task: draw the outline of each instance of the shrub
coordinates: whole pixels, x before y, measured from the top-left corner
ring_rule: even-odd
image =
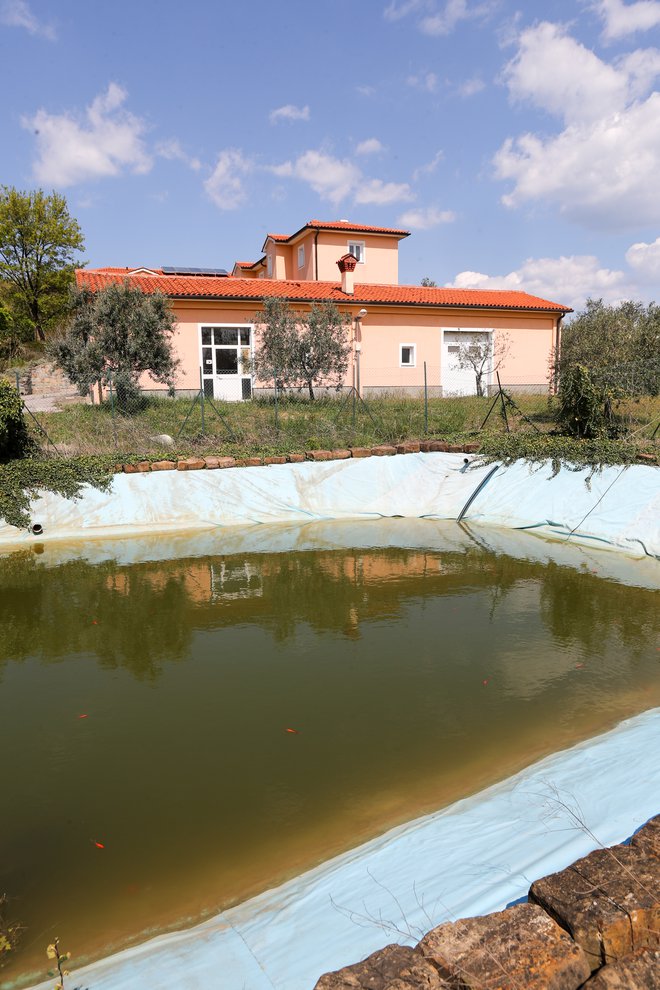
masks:
[[[26,456],[31,451],[32,443],[24,418],[21,398],[16,389],[6,380],[0,378],[0,463]]]
[[[576,364],[562,373],[558,395],[557,421],[566,433],[579,438],[588,439],[612,435],[613,431],[613,418],[611,406],[612,396],[606,386],[599,382],[585,366]]]

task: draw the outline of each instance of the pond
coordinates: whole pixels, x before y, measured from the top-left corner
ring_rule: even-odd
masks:
[[[46,977],[45,947],[57,935],[79,963],[155,933],[190,923],[267,888],[399,823],[468,795],[573,742],[594,735],[629,715],[659,705],[657,592],[602,578],[592,566],[572,567],[498,554],[476,540],[455,541],[456,524],[428,523],[428,546],[290,550],[282,552],[204,553],[179,539],[175,557],[128,563],[120,542],[97,562],[49,548],[0,557],[0,750],[4,756],[0,834],[0,890],[11,896],[9,914],[26,927],[19,951],[0,973],[1,987],[16,986]]]

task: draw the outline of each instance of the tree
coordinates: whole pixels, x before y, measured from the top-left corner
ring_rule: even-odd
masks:
[[[481,334],[479,339],[459,344],[459,348],[456,363],[461,370],[472,370],[475,375],[476,396],[484,396],[484,379],[486,375],[494,373],[500,368],[510,350],[510,340],[507,334],[497,334],[493,346],[491,346],[491,336],[487,334],[485,340]]]
[[[262,327],[258,346],[251,365],[257,377],[263,381],[275,380],[279,388],[307,388],[310,399],[314,399],[314,388],[322,386],[338,388],[342,383],[348,367],[350,351],[349,335],[351,320],[348,314],[342,314],[333,303],[313,304],[307,317],[294,313],[285,299],[265,298],[261,312],[255,315],[255,322]]]
[[[76,264],[75,253],[83,250],[84,240],[78,222],[69,215],[65,197],[55,192],[47,196],[41,189],[34,192],[21,192],[4,185],[0,191],[0,278],[11,288],[11,301],[18,315],[23,315],[28,321],[37,340],[45,341],[46,331],[66,313],[70,288],[73,283]]]
[[[585,309],[563,327],[558,366],[560,382],[563,375],[576,366],[581,365],[604,377],[618,395],[647,393],[656,395],[660,387],[660,307],[655,302],[645,306],[642,302],[625,301],[617,305],[605,305],[602,299],[588,299]]]
[[[426,276],[422,278],[420,285],[424,287],[437,287],[437,282],[430,277]]]
[[[165,296],[159,293],[147,295],[126,280],[95,293],[85,287],[72,294],[72,319],[65,335],[48,348],[51,356],[83,394],[87,394],[97,381],[107,386],[112,382],[116,390],[118,405],[122,411],[128,412],[139,393],[138,379],[145,371],[156,381],[174,388],[174,374],[179,361],[173,355],[171,338],[176,326],[176,319]]]

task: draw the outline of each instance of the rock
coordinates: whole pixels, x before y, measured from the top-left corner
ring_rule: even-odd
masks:
[[[372,455],[377,456],[392,456],[397,454],[396,447],[389,445],[378,445],[371,448]]]
[[[351,457],[351,451],[348,449],[335,449],[331,451],[333,459],[347,459]]]
[[[434,440],[429,442],[428,452],[446,452],[450,450],[450,446],[447,442],[443,441]]]
[[[200,458],[188,458],[177,461],[177,470],[181,471],[196,470],[203,470],[206,466],[204,459]]]
[[[660,990],[660,950],[643,948],[611,964],[606,966],[584,984],[584,990]]]
[[[313,990],[423,990],[441,990],[450,986],[439,975],[436,969],[416,950],[406,946],[389,945],[371,955],[362,962],[322,976]]]
[[[649,462],[656,463],[657,461],[657,456],[653,454],[643,452],[639,452],[635,455],[637,459]]]
[[[418,947],[426,957],[433,961],[442,975],[452,986],[466,990],[576,990],[590,974],[590,966],[585,954],[555,922],[536,904],[520,904],[491,915],[444,924],[434,929],[423,938]]]
[[[326,461],[332,459],[332,453],[327,450],[314,450],[312,451],[307,451],[306,454],[307,459],[314,461]]]
[[[306,458],[304,454],[296,453],[292,453],[287,455],[287,461],[290,463],[299,463],[304,462]]]
[[[249,457],[244,459],[244,466],[261,466],[264,460],[260,457]]]
[[[651,819],[635,833],[631,841],[631,846],[636,849],[642,849],[649,855],[657,857],[660,861],[660,814]]]
[[[133,464],[123,464],[123,472],[127,474],[138,473],[139,470],[137,465]]]
[[[407,441],[396,445],[396,449],[398,454],[404,454],[411,453],[420,452],[421,446],[419,442]]]
[[[425,440],[420,442],[420,451],[426,453],[431,451],[431,444],[437,441]]]
[[[148,438],[153,442],[158,444],[162,446],[170,447],[174,447],[175,443],[174,439],[170,435],[164,434],[156,435]]]
[[[147,461],[142,461],[137,464],[138,471],[142,473],[149,472],[151,469],[151,462]]]
[[[657,825],[635,837],[635,844],[614,846],[608,849],[598,849],[562,871],[536,881],[530,888],[530,899],[539,904],[569,931],[588,956],[592,970],[618,959],[641,947],[660,948],[660,864],[657,854]]]
[[[351,456],[354,458],[361,458],[370,457],[372,453],[370,448],[357,447],[353,447],[351,450]]]
[[[465,453],[477,453],[480,449],[480,444],[477,442],[468,443],[463,445],[462,450]]]
[[[286,464],[286,457],[279,455],[272,455],[264,458],[264,465],[281,464]]]
[[[163,460],[164,461],[153,462],[151,466],[152,471],[175,470],[177,467],[177,463],[173,461]]]

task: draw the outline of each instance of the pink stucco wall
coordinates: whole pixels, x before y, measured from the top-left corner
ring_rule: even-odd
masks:
[[[554,342],[556,319],[553,315],[481,311],[471,314],[463,310],[437,309],[432,310],[398,307],[372,306],[362,322],[360,374],[362,387],[421,387],[424,380],[423,363],[427,362],[427,378],[429,385],[441,385],[443,370],[442,330],[492,330],[496,336],[506,335],[510,346],[508,355],[500,369],[502,381],[511,384],[540,384],[548,381],[549,362]],[[190,301],[173,303],[178,322],[174,345],[181,362],[176,382],[176,388],[193,390],[199,388],[200,345],[199,324],[251,325],[259,308],[259,303],[211,302]],[[400,344],[414,344],[416,348],[416,368],[400,367]],[[353,318],[361,307],[357,304],[347,304],[341,308]],[[145,375],[141,383],[144,389],[160,388]],[[352,381],[352,369],[348,368],[348,382]],[[301,306],[303,312],[309,312],[309,306]]]
[[[357,282],[376,284],[398,284],[398,240],[394,237],[366,234],[311,230],[292,244],[270,241],[266,245],[266,253],[273,255],[273,279],[338,281],[337,260],[347,252],[350,241],[362,241],[365,245],[365,261],[357,266],[355,276]],[[302,268],[298,268],[298,248],[302,245],[305,250],[305,261]],[[318,259],[318,275],[315,269],[317,255]]]

